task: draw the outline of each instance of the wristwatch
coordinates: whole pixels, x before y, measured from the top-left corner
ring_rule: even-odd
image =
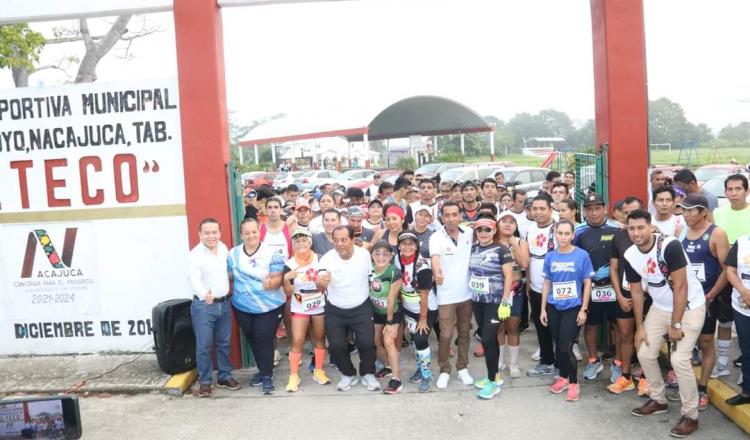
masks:
[[[671,324],[672,328],[677,329],[682,329],[682,323],[680,322],[676,322]]]
[[[386,324],[389,325],[393,325],[398,324],[398,321],[394,320],[386,320]]]

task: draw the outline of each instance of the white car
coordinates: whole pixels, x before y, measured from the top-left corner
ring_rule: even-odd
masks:
[[[301,177],[307,172],[303,171],[292,171],[294,172],[279,173],[274,180],[272,185],[274,189],[279,190],[285,188],[289,185],[295,183],[296,179]]]
[[[446,170],[440,174],[441,182],[445,182],[462,183],[468,181],[479,181],[479,182],[488,177],[494,177],[494,172],[497,170],[496,167],[491,167],[480,165],[478,166],[473,166],[457,167]]]
[[[373,175],[377,173],[375,170],[365,169],[352,169],[345,172],[341,174],[342,176],[338,183],[344,187],[344,188],[348,188],[352,184],[366,180],[371,180]]]
[[[314,188],[324,184],[338,184],[342,179],[342,174],[335,170],[313,170],[301,177],[301,181],[300,190],[313,190]]]
[[[725,194],[724,183],[727,176],[722,176],[718,177],[715,177],[704,182],[701,187],[703,191],[711,193],[717,197],[718,201],[718,206],[723,206],[729,203],[728,199],[727,199]],[[750,203],[750,192],[746,198],[746,200]],[[744,173],[743,173],[746,177],[748,176]]]

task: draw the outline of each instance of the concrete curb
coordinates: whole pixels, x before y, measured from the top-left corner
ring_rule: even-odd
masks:
[[[163,392],[169,395],[176,396],[182,396],[191,386],[195,381],[197,377],[197,369],[193,369],[186,372],[172,375],[163,388]]]
[[[747,433],[750,434],[750,405],[745,405],[733,406],[726,403],[725,400],[731,398],[739,392],[721,380],[715,379],[709,379],[707,387],[710,403]],[[694,367],[696,378],[700,378],[700,367]]]

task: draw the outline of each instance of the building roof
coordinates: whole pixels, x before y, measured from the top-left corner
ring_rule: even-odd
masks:
[[[257,127],[246,135],[239,143],[243,146],[280,143],[297,140],[341,136],[350,141],[361,141],[366,133],[369,140],[400,138],[416,135],[424,136],[482,132],[489,132],[494,129],[483,120],[481,116],[467,106],[452,100],[436,96],[415,96],[398,101],[382,109],[358,111],[354,110],[338,114],[324,113],[309,115],[294,115],[274,120]]]

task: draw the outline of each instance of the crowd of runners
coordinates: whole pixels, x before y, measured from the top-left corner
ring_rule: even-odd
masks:
[[[331,384],[325,358],[338,370],[337,390],[347,391],[360,382],[369,390],[397,394],[409,381],[420,393],[447,388],[453,377],[466,387],[477,387],[477,397],[488,400],[498,395],[504,382],[522,376],[519,364],[520,335],[533,323],[538,343],[533,358],[539,362],[524,375],[551,378],[549,391],[575,403],[582,396],[581,380],[595,380],[608,362],[611,394],[635,393],[647,399],[631,412],[635,417],[666,413],[669,400],[681,401],[681,417],[669,433],[681,438],[698,429],[698,414],[708,406],[707,379],[728,376],[733,364],[750,371],[750,214],[747,177],[738,173],[725,180],[726,205],[718,208],[716,197],[701,191],[692,172],[683,169],[670,179],[657,170],[650,175],[650,201],[630,197],[614,202],[612,219],[604,200],[592,191],[579,206],[573,198],[575,174],[550,172],[540,193],[531,198],[522,190],[507,189],[502,172],[481,182],[442,184],[404,172],[393,184],[376,179],[368,190],[352,188],[344,192],[325,184],[314,193],[302,193],[292,184],[279,194],[264,186],[246,193],[246,217],[240,227],[242,244],[228,250],[221,240],[221,224],[210,218],[200,224],[200,243],[190,253],[193,319],[197,345],[199,396],[211,396],[213,343],[216,348],[219,388],[240,389],[240,384],[232,377],[229,356],[232,313],[251,347],[258,371],[249,382],[267,394],[275,393],[273,370],[281,357],[277,342],[280,331],[289,337],[287,393],[300,391],[304,354],[313,355],[305,369],[319,385]],[[471,336],[480,340],[473,354],[484,359],[486,371],[477,379],[467,370]],[[741,381],[743,391],[726,401],[731,405],[750,404],[750,384]],[[417,359],[416,371],[401,371],[399,358],[408,353]],[[736,327],[741,353],[734,361],[730,351],[733,322]],[[434,332],[437,340],[437,368],[429,338]],[[350,356],[356,351],[360,362],[356,368]],[[693,365],[701,365],[700,377],[694,376]]]

